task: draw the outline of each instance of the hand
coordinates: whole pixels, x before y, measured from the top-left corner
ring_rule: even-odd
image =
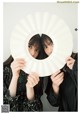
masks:
[[[67,66],[71,69],[72,69],[75,61],[72,57],[68,57],[66,60]]]
[[[15,59],[11,64],[12,74],[13,72],[13,77],[17,77],[18,78],[19,77],[20,69],[21,69],[25,66],[25,62],[24,59]]]
[[[39,75],[38,74],[33,72],[34,73],[29,74],[27,81],[26,87],[27,86],[29,88],[33,88],[34,86],[38,84],[39,80]]]
[[[60,70],[58,71],[51,76],[52,83],[52,87],[55,94],[56,96],[59,92],[59,87],[62,82],[63,82],[64,78],[64,73],[62,71],[60,74]]]
[[[54,86],[59,87],[60,85],[63,81],[64,77],[64,73],[62,71],[60,74],[60,70],[56,72],[51,76],[51,79]]]

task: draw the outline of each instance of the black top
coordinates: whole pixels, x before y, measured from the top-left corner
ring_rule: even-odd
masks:
[[[21,69],[20,74],[17,84],[17,90],[16,95],[15,97],[11,97],[8,89],[12,78],[12,72],[10,67],[10,63],[6,64],[4,64],[3,67],[4,67],[3,70],[4,70],[3,75],[3,88],[4,86],[3,91],[3,103],[6,104],[10,104],[10,111],[42,111],[43,109],[42,103],[40,99],[41,95],[42,97],[43,92],[42,87],[43,89],[43,78],[40,78],[40,80],[38,84],[34,87],[35,97],[36,98],[32,101],[29,101],[26,96],[26,82],[28,74],[27,74],[23,71]]]
[[[78,102],[77,104],[78,99],[77,101],[78,97],[77,99],[78,95],[77,88],[77,74],[78,76],[77,71],[78,66],[77,65],[77,61],[75,61],[75,63],[72,70],[70,70],[66,65],[66,72],[64,72],[64,80],[60,86],[60,90],[58,95],[56,96],[53,91],[52,87],[52,83],[50,79],[48,81],[48,86],[47,84],[48,89],[46,90],[47,96],[48,94],[47,98],[51,105],[54,106],[59,106],[59,111],[77,111],[78,109],[77,108]]]
[[[3,69],[4,70],[3,75],[3,103],[6,104],[10,104],[10,111],[42,111],[43,109],[42,103],[40,99],[43,93],[43,91],[45,91],[47,95],[47,98],[51,105],[55,106],[59,106],[59,111],[75,111],[79,110],[77,108],[77,96],[78,98],[77,89],[77,60],[74,65],[73,70],[70,70],[67,66],[66,69],[66,73],[64,70],[64,80],[62,84],[60,86],[60,90],[58,95],[56,97],[55,95],[52,88],[52,82],[50,78],[50,76],[46,78],[47,77],[43,78],[45,77],[40,77],[40,81],[39,82],[34,88],[35,95],[35,99],[33,101],[29,101],[26,96],[26,82],[28,74],[27,74],[23,71],[21,69],[20,74],[18,81],[17,88],[17,92],[15,97],[11,97],[8,89],[12,78],[12,72],[10,66],[10,65],[13,60],[8,59],[11,61],[7,62],[9,61],[4,62]],[[45,81],[48,81],[47,87],[46,89]],[[44,78],[44,82],[43,80]]]

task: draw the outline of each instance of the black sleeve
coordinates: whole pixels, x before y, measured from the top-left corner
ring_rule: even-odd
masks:
[[[26,99],[24,100],[23,105],[23,111],[43,111],[43,106],[41,100],[37,97],[35,97],[35,99],[31,101],[30,101]]]
[[[21,80],[19,81],[21,81],[19,86],[20,86],[21,89],[20,90],[18,86],[17,91],[17,92],[15,97],[11,97],[10,94],[9,90],[8,90],[12,77],[12,72],[10,66],[4,66],[3,71],[3,103],[5,104],[9,104],[10,106],[10,111],[42,111],[43,110],[42,103],[40,99],[40,95],[39,97],[37,93],[35,93],[35,99],[31,101],[29,101],[25,95],[26,93],[24,88],[25,88],[26,81],[24,80],[25,78],[21,78]],[[25,74],[23,73],[19,74],[23,76],[22,77],[25,77],[23,75]]]
[[[73,76],[77,84],[78,74],[78,65],[76,59],[72,70],[72,72]]]
[[[12,74],[11,69],[9,66],[3,66],[3,104],[10,104],[10,110],[13,111],[19,110],[17,109],[18,101],[17,103],[18,99],[19,96],[13,97],[10,96],[10,93],[8,89],[12,78]]]
[[[26,80],[27,80],[27,76],[29,75],[25,73],[24,71],[21,71],[21,74],[20,74],[21,78],[20,78],[21,80],[19,81],[19,84],[20,84],[19,86],[21,89],[18,88],[19,91],[18,91],[18,94],[20,94],[20,97],[24,97],[20,99],[23,99],[23,103],[22,104],[23,104],[23,111],[42,111],[43,109],[42,103],[40,98],[41,98],[41,94],[39,94],[40,91],[39,90],[40,90],[41,83],[40,85],[41,81],[34,87],[35,97],[34,99],[30,101],[28,99],[26,95],[26,92],[27,90],[26,90],[26,83],[27,81]],[[20,83],[21,83],[21,84]],[[21,85],[21,86],[20,86]],[[22,91],[23,90],[23,91]]]
[[[57,95],[56,96],[53,90],[53,88],[51,88],[49,94],[48,93],[47,98],[49,102],[52,106],[58,107],[59,106],[59,102],[60,96],[59,94]]]
[[[77,88],[77,84],[78,76],[78,66],[77,61],[76,59],[72,69],[68,69],[70,68],[66,67],[66,72],[68,72],[74,83],[76,88]]]
[[[49,76],[48,81],[47,87],[45,93],[46,91],[47,97],[47,98],[50,104],[53,106],[57,107],[59,104],[60,94],[57,95],[56,96],[52,87],[52,82]]]
[[[43,105],[41,101],[41,97],[43,93],[43,88],[42,90],[43,86],[43,78],[40,78],[40,80],[38,84],[34,87],[35,97],[35,99],[31,101],[27,100],[27,104],[26,102],[26,98],[25,100],[23,104],[24,104],[24,110],[28,109],[28,111],[43,111]],[[26,107],[27,107],[27,108],[26,109]]]

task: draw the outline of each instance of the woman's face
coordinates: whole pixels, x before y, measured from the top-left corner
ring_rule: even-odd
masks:
[[[48,40],[48,41],[44,43],[45,45],[44,46],[44,50],[45,52],[48,56],[52,53],[53,49],[53,43]]]
[[[29,51],[29,53],[30,53],[32,57],[36,58],[38,56],[39,52],[39,47],[35,45],[32,45],[28,47]]]

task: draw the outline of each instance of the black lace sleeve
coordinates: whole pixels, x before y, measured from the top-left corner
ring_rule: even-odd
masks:
[[[3,69],[3,104],[9,104],[10,106],[10,110],[13,111],[17,111],[18,109],[18,105],[17,107],[18,103],[18,99],[19,95],[15,96],[17,97],[12,97],[11,98],[10,93],[8,89],[12,78],[12,74],[11,69],[9,66],[4,66]]]
[[[43,107],[42,103],[40,99],[36,97],[33,101],[28,101],[25,99],[23,103],[23,111],[43,111]]]
[[[43,111],[43,106],[40,98],[41,98],[42,93],[40,92],[42,92],[41,89],[42,80],[39,81],[41,82],[37,83],[39,84],[34,87],[35,97],[33,100],[29,101],[26,96],[26,90],[27,92],[26,87],[26,80],[28,79],[26,79],[28,75],[29,74],[24,73],[26,72],[21,71],[20,76],[19,80],[20,78],[18,85],[19,83],[19,86],[21,89],[18,88],[19,92],[18,90],[19,95],[21,93],[20,97],[21,95],[22,98],[21,99],[23,99],[23,103],[20,104],[23,104],[23,111]],[[18,100],[20,101],[22,100]],[[20,87],[20,85],[21,85],[21,86]],[[23,90],[23,91],[22,92],[22,90]],[[39,93],[40,93],[40,94],[39,95]]]
[[[20,79],[19,77],[20,80],[18,80],[18,86],[17,84],[18,88],[17,86],[17,92],[15,97],[11,97],[10,94],[9,90],[8,90],[12,77],[12,72],[10,66],[4,66],[3,71],[3,104],[9,104],[10,106],[10,111],[42,111],[43,110],[42,106],[43,108],[42,103],[40,99],[40,96],[38,96],[38,93],[36,93],[35,98],[33,101],[28,101],[28,99],[26,98],[25,83],[26,85],[25,77],[26,77],[25,73],[22,72],[20,75]]]

